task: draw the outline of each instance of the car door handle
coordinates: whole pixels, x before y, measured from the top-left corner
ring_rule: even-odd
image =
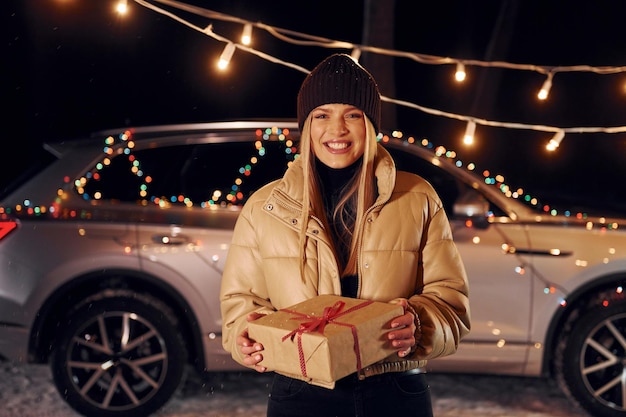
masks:
[[[188,243],[189,241],[188,237],[181,235],[171,236],[173,235],[153,235],[152,238],[153,242],[160,244],[169,245],[180,245]]]
[[[541,256],[564,257],[568,257],[572,255],[574,251],[565,251],[558,249],[535,249],[519,248],[512,246],[507,245],[505,249],[506,254],[513,254],[534,255]]]

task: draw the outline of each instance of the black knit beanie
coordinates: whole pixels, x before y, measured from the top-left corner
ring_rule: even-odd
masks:
[[[369,72],[347,54],[334,54],[327,58],[315,67],[302,83],[297,99],[297,112],[299,128],[302,129],[305,121],[311,111],[319,106],[332,103],[353,105],[363,111],[373,124],[377,132],[379,132],[381,109],[381,103],[380,94],[376,82]]]

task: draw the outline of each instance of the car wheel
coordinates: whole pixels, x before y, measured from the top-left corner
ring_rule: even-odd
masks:
[[[182,381],[187,361],[186,350],[174,316],[166,305],[151,297],[125,291],[93,297],[73,312],[62,327],[50,361],[55,385],[68,404],[77,411],[85,415],[97,417],[107,417],[146,416],[157,410],[170,399]]]
[[[595,307],[586,311],[573,323],[567,339],[561,341],[556,365],[557,379],[568,394],[592,415],[598,417],[626,417],[626,303],[614,302],[605,307]]]

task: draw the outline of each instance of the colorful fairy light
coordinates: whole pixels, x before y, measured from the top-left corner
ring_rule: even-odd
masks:
[[[100,181],[101,174],[111,163],[110,155],[113,149],[118,149],[117,155],[125,154],[129,164],[129,171],[142,180],[137,192],[137,204],[144,205],[153,204],[162,208],[167,208],[174,204],[215,209],[216,207],[232,205],[241,205],[247,196],[243,194],[241,187],[252,174],[259,161],[265,157],[266,148],[263,141],[275,140],[284,145],[284,150],[288,165],[299,156],[289,130],[276,127],[263,129],[257,129],[254,133],[255,140],[252,145],[256,152],[250,158],[248,163],[239,168],[239,175],[234,178],[231,189],[225,192],[215,189],[207,201],[195,202],[183,195],[171,196],[151,196],[150,189],[153,179],[151,175],[143,171],[141,163],[133,152],[135,145],[130,131],[121,132],[116,141],[111,135],[104,139],[103,156],[101,160],[95,163],[93,168],[83,176],[72,181],[69,176],[64,176],[62,180],[63,184],[73,183],[74,190],[86,201],[96,201],[108,198],[97,190],[88,195],[84,189],[90,181]],[[555,217],[560,213],[568,217],[574,217],[578,220],[585,220],[589,215],[580,212],[574,213],[568,210],[559,211],[555,208],[548,205],[541,206],[538,199],[528,194],[521,188],[513,188],[507,184],[503,175],[493,174],[487,169],[482,172],[485,184],[496,186],[505,197],[515,199],[534,208],[540,207],[543,212]],[[419,146],[431,150],[439,158],[447,160],[458,168],[473,171],[478,170],[474,162],[466,163],[457,158],[456,152],[443,146],[434,146],[427,138],[417,142],[413,136],[405,135],[402,131],[396,130],[390,135],[379,134],[377,140],[384,143],[394,138],[403,142],[408,146]],[[60,203],[69,196],[63,188],[59,188],[55,199],[50,206],[38,205],[27,199],[13,208],[9,207],[0,208],[0,216],[13,213],[37,216],[48,214],[58,217],[68,215],[59,212]],[[588,231],[599,228],[606,231],[617,230],[619,226],[616,222],[610,222],[601,218],[598,225],[589,221],[584,225]],[[467,227],[473,227],[473,223],[469,222]],[[434,158],[433,163],[439,159]]]

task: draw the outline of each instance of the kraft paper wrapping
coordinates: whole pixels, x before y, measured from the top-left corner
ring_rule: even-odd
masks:
[[[249,337],[264,345],[262,365],[269,370],[308,381],[313,384],[333,389],[335,381],[387,357],[396,352],[386,337],[392,319],[403,314],[403,307],[393,304],[369,301],[332,295],[322,295],[258,319],[248,325]],[[331,319],[324,320],[325,313]]]

